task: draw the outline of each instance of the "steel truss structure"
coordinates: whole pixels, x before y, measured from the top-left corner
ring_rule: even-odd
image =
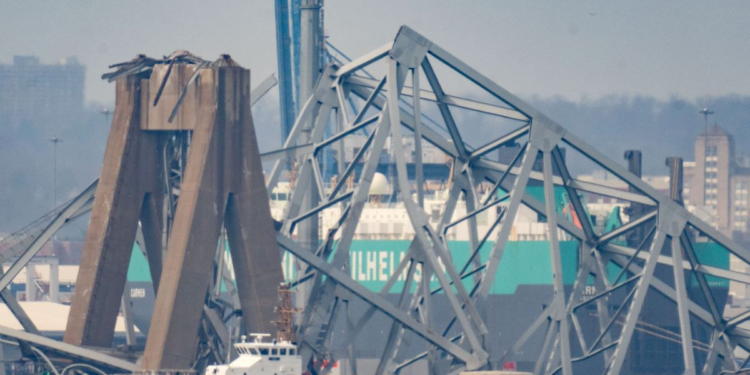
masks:
[[[295,186],[283,216],[277,243],[303,263],[296,284],[304,283],[313,288],[298,327],[302,355],[309,367],[324,372],[331,368],[332,328],[338,319],[346,322],[346,337],[340,338],[349,349],[351,365],[356,369],[354,339],[376,312],[387,316],[392,321],[376,374],[394,374],[425,358],[432,374],[455,374],[460,371],[494,368],[523,348],[535,334],[544,337],[534,370],[535,374],[573,374],[582,363],[594,363],[600,373],[621,374],[649,293],[657,292],[672,301],[679,324],[685,374],[737,371],[735,348],[750,349],[750,332],[738,327],[750,317],[750,310],[727,319],[713,296],[707,277],[749,283],[748,275],[701,263],[695,245],[710,240],[744,262],[750,264],[750,253],[560,125],[418,33],[404,25],[393,42],[342,66],[327,66],[281,150],[264,154],[265,160],[276,160],[266,184],[270,194],[287,166],[295,165]],[[505,276],[497,272],[515,220],[522,206],[534,211],[547,222],[554,293],[546,307],[521,337],[503,338],[514,342],[510,349],[498,355],[488,343],[487,319],[504,319],[489,312],[487,300],[494,281]],[[350,277],[349,252],[377,167],[388,146],[396,163],[397,185],[415,234],[406,255],[393,271],[380,294],[372,292]],[[439,220],[434,224],[425,211],[421,148],[425,141],[449,156],[452,167],[449,193]],[[607,232],[599,230],[589,221],[584,195],[594,194],[641,206],[643,214]],[[512,131],[503,133],[474,149],[463,140],[468,135],[453,113],[461,108],[517,124]],[[330,189],[326,189],[319,157],[328,146],[339,151],[340,162],[347,137],[364,132],[368,138],[349,165],[341,165]],[[318,248],[309,248],[294,239],[295,228],[334,206],[342,208],[338,224],[323,234]],[[567,166],[573,154],[608,171],[631,187],[626,191],[574,179]],[[481,101],[449,95],[443,88],[444,81],[436,72],[436,63],[457,74],[491,100]],[[457,224],[469,225],[472,253],[465,264],[453,261],[445,232]],[[572,289],[564,287],[560,243],[562,237],[578,242],[579,257]],[[425,352],[413,358],[404,358],[402,344],[407,334],[422,338]],[[495,206],[502,213],[484,234],[477,229],[477,215]],[[593,336],[583,331],[580,317],[587,308],[595,309],[598,322]],[[514,143],[523,145],[511,162],[493,158],[498,149]],[[369,305],[369,310],[356,321],[346,308],[354,297]],[[319,205],[306,212],[300,207],[311,186],[317,186]],[[414,138],[413,177],[408,174],[404,139]],[[638,246],[624,244],[621,239],[636,229],[648,233]],[[432,321],[430,309],[450,310],[453,317],[448,323]],[[709,343],[694,340],[693,332],[701,327],[711,331]],[[378,81],[368,78],[362,71],[379,66],[386,71]],[[468,214],[459,218],[453,214],[458,201],[464,199]],[[569,203],[571,211],[563,214],[557,193],[562,190]],[[543,199],[531,195],[527,187],[543,185]],[[597,293],[583,301],[583,290],[593,283]],[[436,107],[437,121],[427,120],[426,106]],[[435,294],[443,293],[448,306],[434,306]],[[688,293],[688,281],[698,284],[699,296]],[[401,296],[394,304],[383,295],[396,292]],[[655,272],[657,266],[671,268],[671,275]],[[482,247],[487,244],[492,249],[480,257]],[[439,288],[430,287],[430,278],[436,278]],[[396,288],[398,278],[404,276],[403,287]]]

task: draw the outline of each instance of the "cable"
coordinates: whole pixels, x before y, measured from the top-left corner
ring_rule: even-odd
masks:
[[[67,371],[71,370],[71,369],[79,367],[83,367],[91,369],[97,372],[102,375],[108,375],[108,374],[100,369],[93,366],[86,364],[80,363],[78,364],[72,364],[66,367],[62,370],[61,375],[65,375]]]
[[[56,375],[60,375],[56,368],[51,361],[42,351],[35,347],[31,346],[30,347],[32,351],[33,351],[39,356],[45,360],[50,368],[54,373]]]
[[[675,343],[680,344],[682,343],[681,336],[676,333],[660,327],[641,321],[637,321],[634,329],[640,332]],[[710,346],[704,342],[693,339],[693,344],[695,349],[705,352],[709,352]],[[644,326],[649,328],[653,328],[661,332],[664,332],[664,334],[654,332],[642,327],[638,327],[638,325]],[[621,326],[625,324],[624,318],[619,318],[615,323]],[[595,316],[597,315],[591,312],[590,316]],[[672,335],[672,337],[665,335],[667,334]]]

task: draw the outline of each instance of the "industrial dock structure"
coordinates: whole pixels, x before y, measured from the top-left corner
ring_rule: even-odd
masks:
[[[116,102],[100,177],[78,195],[38,221],[0,242],[0,296],[5,304],[0,325],[0,362],[27,367],[0,366],[0,374],[21,372],[140,374],[240,373],[242,361],[258,361],[269,374],[407,374],[450,375],[474,371],[522,371],[537,374],[738,374],[750,359],[750,308],[731,304],[730,288],[750,284],[750,250],[731,238],[731,226],[747,225],[744,211],[717,208],[722,218],[715,222],[685,201],[683,159],[670,157],[666,192],[642,179],[640,152],[627,152],[628,168],[618,163],[418,31],[403,25],[385,45],[352,60],[328,53],[319,0],[276,1],[279,48],[279,78],[258,79],[227,55],[207,61],[182,49],[160,59],[143,55],[116,65],[103,77],[115,83]],[[91,215],[76,277],[65,279],[70,306],[59,305],[60,266],[38,254],[59,229],[87,214]],[[260,153],[251,107],[278,82],[280,92],[282,148]],[[42,327],[27,311],[35,302],[18,302],[14,279],[33,280],[48,278],[50,300],[66,323]],[[712,184],[690,189],[686,199],[726,205],[729,198],[715,192]],[[571,174],[573,163],[589,164],[607,172],[607,184]],[[716,127],[706,131],[699,168],[716,159],[712,138],[723,136]],[[247,341],[247,335],[277,333],[278,342]],[[493,138],[476,141],[472,134],[478,126],[492,129]],[[458,79],[471,89],[468,96],[454,92],[450,85]],[[738,172],[734,199],[742,199],[746,183]],[[27,301],[38,290],[33,287],[23,290]],[[700,176],[718,171],[706,166]],[[38,276],[34,266],[50,270]]]

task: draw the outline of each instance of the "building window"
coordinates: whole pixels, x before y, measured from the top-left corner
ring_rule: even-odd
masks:
[[[706,148],[706,156],[717,156],[717,146],[713,145],[711,145]]]

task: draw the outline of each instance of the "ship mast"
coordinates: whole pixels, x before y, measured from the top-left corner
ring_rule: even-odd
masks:
[[[279,319],[271,322],[277,327],[277,340],[281,341],[296,342],[296,338],[293,328],[293,324],[294,314],[300,310],[292,307],[292,300],[291,296],[294,292],[288,283],[283,283],[278,287],[279,305],[275,308]]]

